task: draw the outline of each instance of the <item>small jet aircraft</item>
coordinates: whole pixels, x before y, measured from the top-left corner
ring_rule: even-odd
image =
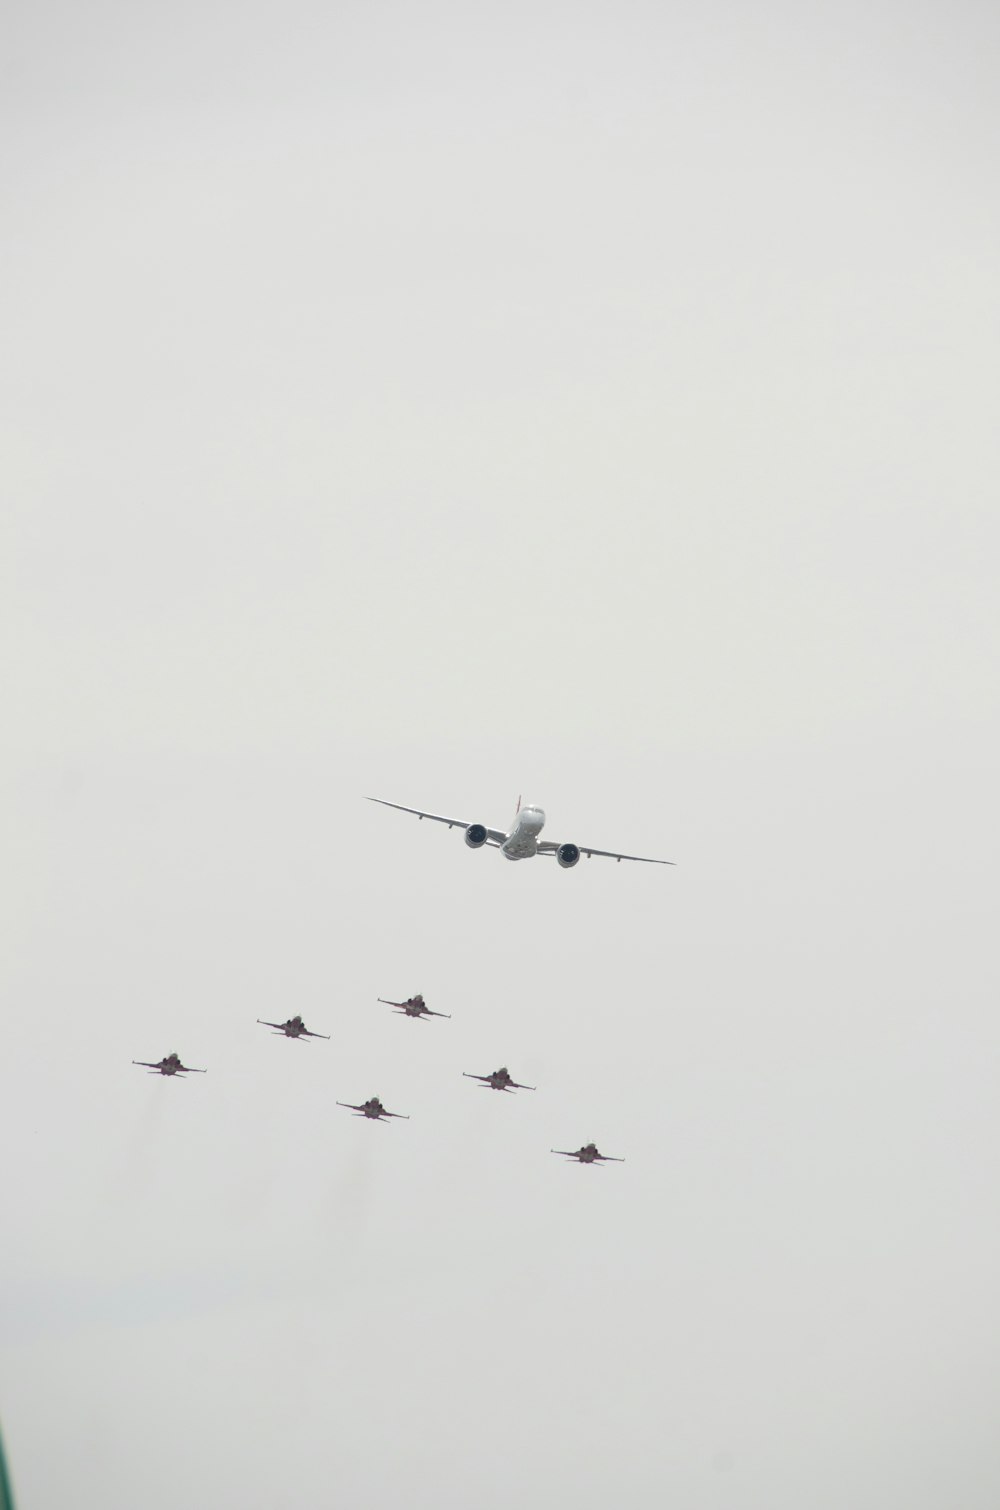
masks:
[[[671,865],[675,862],[623,854],[575,844],[540,840],[538,836],[545,824],[545,814],[540,807],[529,805],[522,806],[519,799],[514,821],[509,832],[413,809],[379,798],[367,798],[374,802],[424,818],[464,829],[466,845],[476,850],[486,846],[498,848],[507,860],[516,861],[541,855],[555,857],[560,868],[574,868],[582,855],[615,858],[619,863],[623,860]]]
[[[380,998],[377,1000],[383,1004],[387,1004],[412,1018],[423,1018],[432,1016],[450,1019],[451,1014],[445,1014],[433,1011],[426,1006],[422,994],[418,994],[402,1002],[395,1002]]]
[[[595,1143],[590,1143],[575,1151],[551,1150],[552,1152],[584,1164],[592,1164],[596,1162],[625,1162],[624,1158],[617,1158],[613,1156],[607,1156],[600,1154]]]
[[[329,1041],[330,1035],[324,1035],[313,1032],[306,1028],[301,1016],[297,1015],[280,1024],[257,1019],[257,1022],[277,1030],[277,1032],[291,1039],[314,1038],[320,1038]]]
[[[336,1104],[351,1110],[356,1113],[370,1119],[379,1120],[389,1118],[398,1118],[404,1120],[410,1120],[407,1115],[391,1113],[386,1110],[378,1097],[373,1097],[364,1103],[358,1105],[338,1102]]]
[[[189,1073],[208,1073],[205,1070],[184,1066],[176,1053],[172,1053],[155,1063],[140,1061],[131,1061],[136,1065],[148,1068],[152,1071],[165,1076],[181,1075]]]
[[[518,1089],[525,1089],[533,1091],[537,1088],[514,1082],[505,1066],[497,1070],[488,1075],[479,1075],[462,1072],[466,1078],[473,1078],[483,1083],[483,1085],[497,1091],[514,1091]]]

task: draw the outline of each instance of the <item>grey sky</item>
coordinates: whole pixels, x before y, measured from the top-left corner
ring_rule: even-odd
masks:
[[[8,920],[1,1089],[0,1414],[20,1505],[195,1506],[637,1506],[995,1510],[999,1495],[997,809],[998,15],[986,5],[503,7],[21,5],[9,20],[3,80],[4,582]],[[676,871],[586,861],[571,873],[467,851],[458,836],[360,801],[365,792],[499,826],[522,792],[549,812],[548,836],[674,858]],[[176,1051],[211,1073],[182,1084],[146,1078],[128,1063]],[[565,1167],[547,1151],[593,1139],[628,1162],[602,1170]],[[253,1019],[299,1011],[331,1044],[275,1041]],[[419,990],[452,1022],[402,1022],[374,999]],[[493,1097],[460,1077],[504,1063],[538,1094]],[[332,1105],[376,1093],[411,1122],[370,1127]]]

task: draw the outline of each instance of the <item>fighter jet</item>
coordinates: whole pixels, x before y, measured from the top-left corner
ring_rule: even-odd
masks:
[[[433,1016],[450,1019],[451,1014],[445,1014],[433,1011],[426,1006],[423,996],[419,993],[403,1002],[395,1002],[380,998],[377,1000],[383,1004],[387,1004],[396,1009],[401,1011],[407,1016],[418,1019]]]
[[[330,1035],[324,1035],[313,1032],[306,1028],[301,1016],[297,1015],[280,1024],[257,1019],[257,1022],[277,1030],[277,1032],[291,1039],[312,1038],[319,1038],[329,1040]]]
[[[172,1053],[155,1063],[140,1061],[131,1061],[136,1065],[145,1067],[164,1076],[173,1076],[178,1074],[195,1073],[206,1073],[208,1071],[184,1066],[176,1053]]]
[[[537,1088],[514,1082],[505,1066],[487,1075],[479,1075],[462,1072],[466,1078],[474,1078],[495,1091],[513,1091],[517,1089],[525,1089],[533,1091]]]
[[[391,1113],[386,1110],[378,1097],[376,1096],[361,1104],[342,1103],[338,1101],[337,1105],[350,1109],[355,1113],[374,1120],[380,1120],[388,1118],[398,1118],[404,1120],[410,1120],[407,1115]]]
[[[625,1162],[624,1158],[617,1158],[613,1156],[607,1156],[600,1154],[595,1143],[590,1143],[575,1151],[551,1150],[552,1152],[584,1164],[592,1164],[596,1162]]]

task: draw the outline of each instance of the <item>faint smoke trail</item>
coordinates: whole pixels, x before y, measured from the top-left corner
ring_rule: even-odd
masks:
[[[163,1091],[175,1089],[162,1083],[165,1077],[156,1076],[157,1084],[153,1085],[151,1072],[146,1072],[149,1076],[148,1095],[144,1097],[132,1123],[123,1138],[123,1154],[121,1180],[124,1188],[114,1190],[114,1196],[131,1204],[135,1193],[141,1190],[148,1181],[162,1137],[164,1114]],[[118,1178],[112,1174],[113,1185],[118,1186]]]
[[[328,1274],[331,1267],[346,1281],[351,1282],[357,1277],[357,1266],[369,1228],[376,1180],[375,1166],[380,1150],[372,1147],[373,1137],[385,1132],[386,1128],[365,1126],[358,1131],[369,1136],[360,1136],[341,1155],[333,1178],[327,1188],[327,1199],[317,1204],[315,1212],[316,1239],[315,1252],[318,1265]]]

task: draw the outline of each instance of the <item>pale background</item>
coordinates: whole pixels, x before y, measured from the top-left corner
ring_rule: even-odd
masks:
[[[1000,9],[982,4],[235,4],[104,4],[15,4],[3,43],[6,914],[0,1108],[0,1410],[21,1510],[313,1507],[682,1507],[686,1510],[995,1510],[1000,1501],[1000,1176],[996,645]],[[571,873],[466,850],[459,835],[362,802],[365,792],[501,826],[522,793],[548,810],[547,836],[676,859],[676,870],[585,861]],[[298,1012],[333,1041],[305,1046],[272,1039],[253,1020]],[[452,1022],[399,1021],[374,999],[419,990]],[[459,1076],[503,1063],[538,1094],[493,1097]],[[333,1107],[376,1092],[413,1120],[374,1127]],[[211,1073],[177,1084],[130,1067],[173,1050]],[[550,1157],[591,1138],[627,1163],[589,1170]]]

